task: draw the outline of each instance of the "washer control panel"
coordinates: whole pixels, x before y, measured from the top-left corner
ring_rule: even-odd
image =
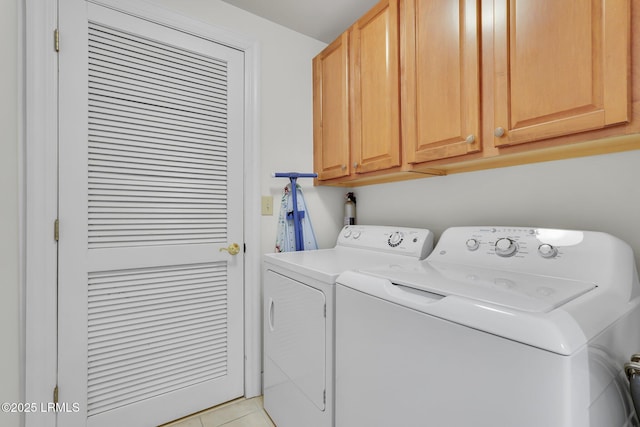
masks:
[[[471,263],[479,265],[495,266],[516,265],[520,262],[524,264],[530,264],[535,260],[548,266],[552,263],[563,263],[568,254],[575,253],[580,253],[580,248],[584,248],[585,235],[591,236],[591,233],[581,231],[522,227],[453,227],[445,231],[441,237],[432,259],[443,260],[460,263]],[[504,263],[511,259],[510,264]]]
[[[343,228],[338,237],[337,246],[345,246],[404,255],[419,259],[423,259],[432,251],[434,238],[433,234],[430,230],[424,229],[403,227],[381,226],[357,225],[348,225]]]
[[[635,257],[630,246],[615,236],[603,232],[525,227],[493,226],[478,227],[452,227],[442,233],[435,248],[424,264],[430,267],[419,270],[408,279],[404,279],[406,283],[426,283],[425,289],[430,289],[434,286],[428,282],[446,283],[447,291],[452,293],[459,292],[468,296],[486,294],[483,298],[493,298],[505,306],[516,306],[507,301],[513,295],[525,296],[517,305],[524,308],[532,301],[554,301],[551,305],[539,310],[546,311],[567,301],[561,295],[577,295],[585,289],[597,289],[598,293],[611,292],[611,297],[600,301],[596,298],[591,302],[597,306],[615,301],[620,301],[640,295],[640,285],[635,268]],[[425,273],[437,270],[437,276],[426,278]],[[626,310],[620,306],[614,310]],[[449,282],[442,278],[453,278]]]
[[[582,239],[582,232],[567,230],[558,230],[531,228],[501,227],[490,227],[482,228],[461,227],[455,229],[460,230],[464,229],[460,244],[469,252],[476,252],[480,254],[505,258],[535,255],[545,259],[553,259],[562,255],[559,246],[573,245]],[[456,245],[456,241],[449,241],[445,243]]]

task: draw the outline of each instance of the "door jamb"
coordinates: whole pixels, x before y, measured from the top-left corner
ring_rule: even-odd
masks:
[[[25,180],[25,255],[24,322],[22,330],[25,344],[24,402],[44,403],[52,401],[57,374],[57,245],[54,239],[54,222],[57,216],[57,58],[53,45],[53,32],[57,25],[57,1],[25,0],[25,34],[23,50],[25,57],[25,156],[24,160]],[[54,413],[35,412],[24,415],[25,426],[54,426],[56,421]]]
[[[25,213],[25,255],[24,324],[22,328],[25,343],[24,402],[51,402],[57,378],[57,245],[53,237],[53,225],[57,215],[58,179],[57,175],[58,95],[57,79],[58,59],[53,47],[53,32],[57,25],[57,1],[26,0],[24,53],[26,74],[25,83]],[[118,10],[243,51],[245,64],[244,89],[245,96],[244,117],[244,242],[249,249],[244,258],[244,397],[252,397],[262,393],[261,376],[260,222],[259,185],[260,158],[259,81],[260,47],[257,41],[178,14],[168,9],[142,1],[118,0],[89,0],[95,3]],[[55,413],[25,413],[25,426],[56,426]],[[64,35],[60,34],[61,44],[64,49]]]

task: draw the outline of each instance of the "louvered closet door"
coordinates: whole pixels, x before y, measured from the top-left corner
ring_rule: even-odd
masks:
[[[59,426],[155,426],[243,395],[243,252],[234,256],[220,249],[243,241],[243,54],[233,49],[82,0],[60,0],[60,71],[59,212],[60,224],[59,263],[59,402],[78,403],[79,412],[58,413]]]

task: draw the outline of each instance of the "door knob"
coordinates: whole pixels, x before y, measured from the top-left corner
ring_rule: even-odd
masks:
[[[226,251],[231,255],[237,255],[240,251],[240,247],[237,243],[233,243],[226,247],[220,248],[219,251]]]

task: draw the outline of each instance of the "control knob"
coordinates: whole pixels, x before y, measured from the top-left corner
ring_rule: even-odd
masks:
[[[474,251],[478,249],[480,244],[480,243],[477,239],[473,238],[471,238],[466,241],[466,246],[469,251]]]
[[[553,246],[545,243],[546,244],[541,244],[538,248],[538,254],[544,258],[554,258],[558,253],[557,249]]]
[[[388,241],[389,246],[393,247],[397,247],[403,241],[403,237],[404,237],[402,232],[394,232],[389,236]]]
[[[509,257],[514,255],[517,253],[518,247],[516,242],[508,238],[501,238],[496,241],[495,246],[495,251],[498,256],[505,257]]]

